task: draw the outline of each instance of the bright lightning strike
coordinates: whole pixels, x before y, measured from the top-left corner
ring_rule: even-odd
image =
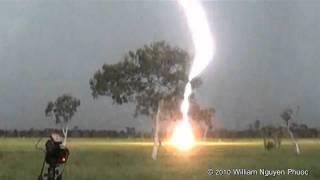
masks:
[[[209,27],[209,25],[203,8],[200,3],[196,0],[178,0],[184,11],[186,16],[188,25],[190,29],[191,34],[195,49],[195,55],[189,76],[188,82],[185,88],[184,98],[181,106],[181,110],[183,117],[182,121],[177,125],[170,142],[174,145],[181,150],[187,150],[191,149],[195,142],[191,126],[188,115],[189,109],[189,98],[192,92],[191,81],[203,71],[213,57],[215,53],[215,48]]]
[[[215,53],[214,39],[213,38],[210,31],[208,22],[206,17],[205,12],[199,1],[195,0],[178,0],[180,4],[183,8],[186,16],[188,25],[190,29],[195,50],[195,55],[189,76],[189,82],[195,77],[199,75],[205,68],[213,57]]]

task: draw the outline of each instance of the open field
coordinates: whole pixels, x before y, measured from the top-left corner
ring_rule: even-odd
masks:
[[[277,176],[271,179],[315,179],[320,180],[320,140],[305,139],[300,141],[302,149],[302,155],[298,157],[294,154],[294,148],[290,141],[285,140],[280,150],[276,151],[266,152],[263,148],[261,140],[247,139],[225,140],[220,141],[212,140],[208,143],[201,144],[194,148],[190,153],[183,155],[180,154],[168,145],[164,145],[160,150],[159,161],[153,161],[151,157],[152,144],[150,140],[106,139],[94,139],[85,138],[81,139],[69,139],[69,146],[71,153],[69,161],[64,174],[64,179],[71,180],[99,180],[114,179],[118,180],[131,179],[143,179],[147,180],[158,179],[186,179],[190,180],[203,179],[230,179],[234,180],[261,179],[266,179],[262,175],[250,176],[208,176],[207,172],[208,168],[225,170],[242,168],[259,170],[260,168],[286,170],[290,168],[309,170],[309,176],[288,176],[290,175]],[[42,152],[35,149],[36,139],[29,138],[25,139],[21,138],[0,138],[0,180],[35,180],[40,170],[43,156]],[[46,140],[43,138],[42,146]]]

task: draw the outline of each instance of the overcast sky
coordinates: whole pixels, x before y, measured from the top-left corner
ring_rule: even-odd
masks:
[[[133,107],[113,105],[109,98],[92,99],[88,81],[104,63],[113,63],[121,60],[126,52],[140,47],[153,41],[164,40],[181,47],[192,53],[193,47],[190,34],[182,10],[175,1],[146,1],[76,0],[72,1],[62,0],[51,1],[33,0],[0,0],[0,128],[41,128],[54,126],[44,117],[44,110],[47,102],[64,93],[71,93],[81,99],[81,106],[71,124],[84,128],[120,129],[129,126],[150,129],[150,120],[143,118],[133,119]],[[216,124],[220,127],[234,128],[238,127],[243,128],[256,119],[261,120],[263,124],[281,124],[279,114],[284,108],[300,106],[298,120],[311,126],[320,127],[320,58],[320,22],[320,2],[308,0],[255,1],[221,0],[221,1],[203,1],[212,32],[216,38],[217,54],[215,58],[203,74],[204,84],[196,93],[204,104],[215,107],[217,111]]]

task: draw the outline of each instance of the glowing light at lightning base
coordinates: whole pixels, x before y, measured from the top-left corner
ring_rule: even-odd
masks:
[[[195,53],[189,76],[188,82],[185,87],[184,98],[181,105],[181,111],[183,116],[181,122],[177,125],[169,142],[175,146],[179,149],[184,151],[192,148],[195,143],[195,139],[193,134],[192,127],[190,123],[188,115],[189,109],[189,98],[192,92],[191,81],[203,71],[213,57],[215,52],[214,40],[211,34],[205,12],[199,1],[195,0],[178,0],[179,3],[183,8],[192,37],[193,43],[194,43]]]

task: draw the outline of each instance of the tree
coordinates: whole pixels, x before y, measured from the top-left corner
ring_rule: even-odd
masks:
[[[299,145],[294,136],[293,131],[292,133],[291,128],[293,124],[294,113],[292,109],[291,108],[287,108],[289,109],[286,109],[282,112],[280,116],[285,122],[287,130],[291,138],[295,145],[296,149],[297,156],[298,155],[300,154],[300,149]]]
[[[187,52],[177,47],[172,47],[163,41],[159,42],[156,42],[138,49],[135,51],[130,51],[125,55],[124,60],[118,63],[109,65],[104,63],[101,70],[98,70],[90,81],[90,87],[94,98],[101,96],[110,96],[115,104],[122,104],[130,102],[136,103],[135,116],[142,115],[151,116],[155,117],[159,104],[160,100],[171,101],[175,98],[183,96],[184,88],[188,79],[188,73],[190,62],[190,58]],[[194,89],[201,84],[200,78],[194,80],[192,84]]]
[[[261,125],[260,120],[256,120],[254,123],[254,127],[257,132],[260,128],[260,123]]]
[[[177,47],[173,47],[162,41],[159,42],[155,42],[138,49],[135,51],[129,51],[121,62],[114,64],[104,64],[101,70],[98,70],[90,81],[90,87],[94,98],[98,98],[100,96],[107,96],[111,97],[114,103],[119,104],[131,103],[135,104],[135,117],[141,115],[146,116],[153,120],[155,125],[155,145],[160,139],[156,139],[159,127],[157,127],[159,123],[156,122],[160,117],[163,111],[170,112],[166,115],[173,115],[177,110],[183,97],[184,89],[188,79],[188,74],[190,63],[191,65],[190,57],[187,52]],[[193,88],[198,88],[201,84],[201,80],[197,78],[191,82]],[[164,103],[159,110],[160,102]]]
[[[195,98],[191,98],[193,99],[189,102],[191,103],[190,108],[190,117],[191,117],[193,121],[197,121],[200,125],[204,126],[203,140],[206,140],[207,136],[208,130],[212,129],[212,120],[214,117],[216,112],[214,108],[202,108],[199,103],[197,103]]]
[[[68,129],[68,124],[69,122],[77,111],[77,109],[80,105],[80,100],[74,97],[69,94],[65,94],[63,95],[58,97],[54,102],[50,101],[49,101],[47,106],[45,110],[45,114],[46,116],[54,119],[56,124],[62,125],[61,126],[64,137],[64,141],[63,142],[64,146],[66,144]]]

